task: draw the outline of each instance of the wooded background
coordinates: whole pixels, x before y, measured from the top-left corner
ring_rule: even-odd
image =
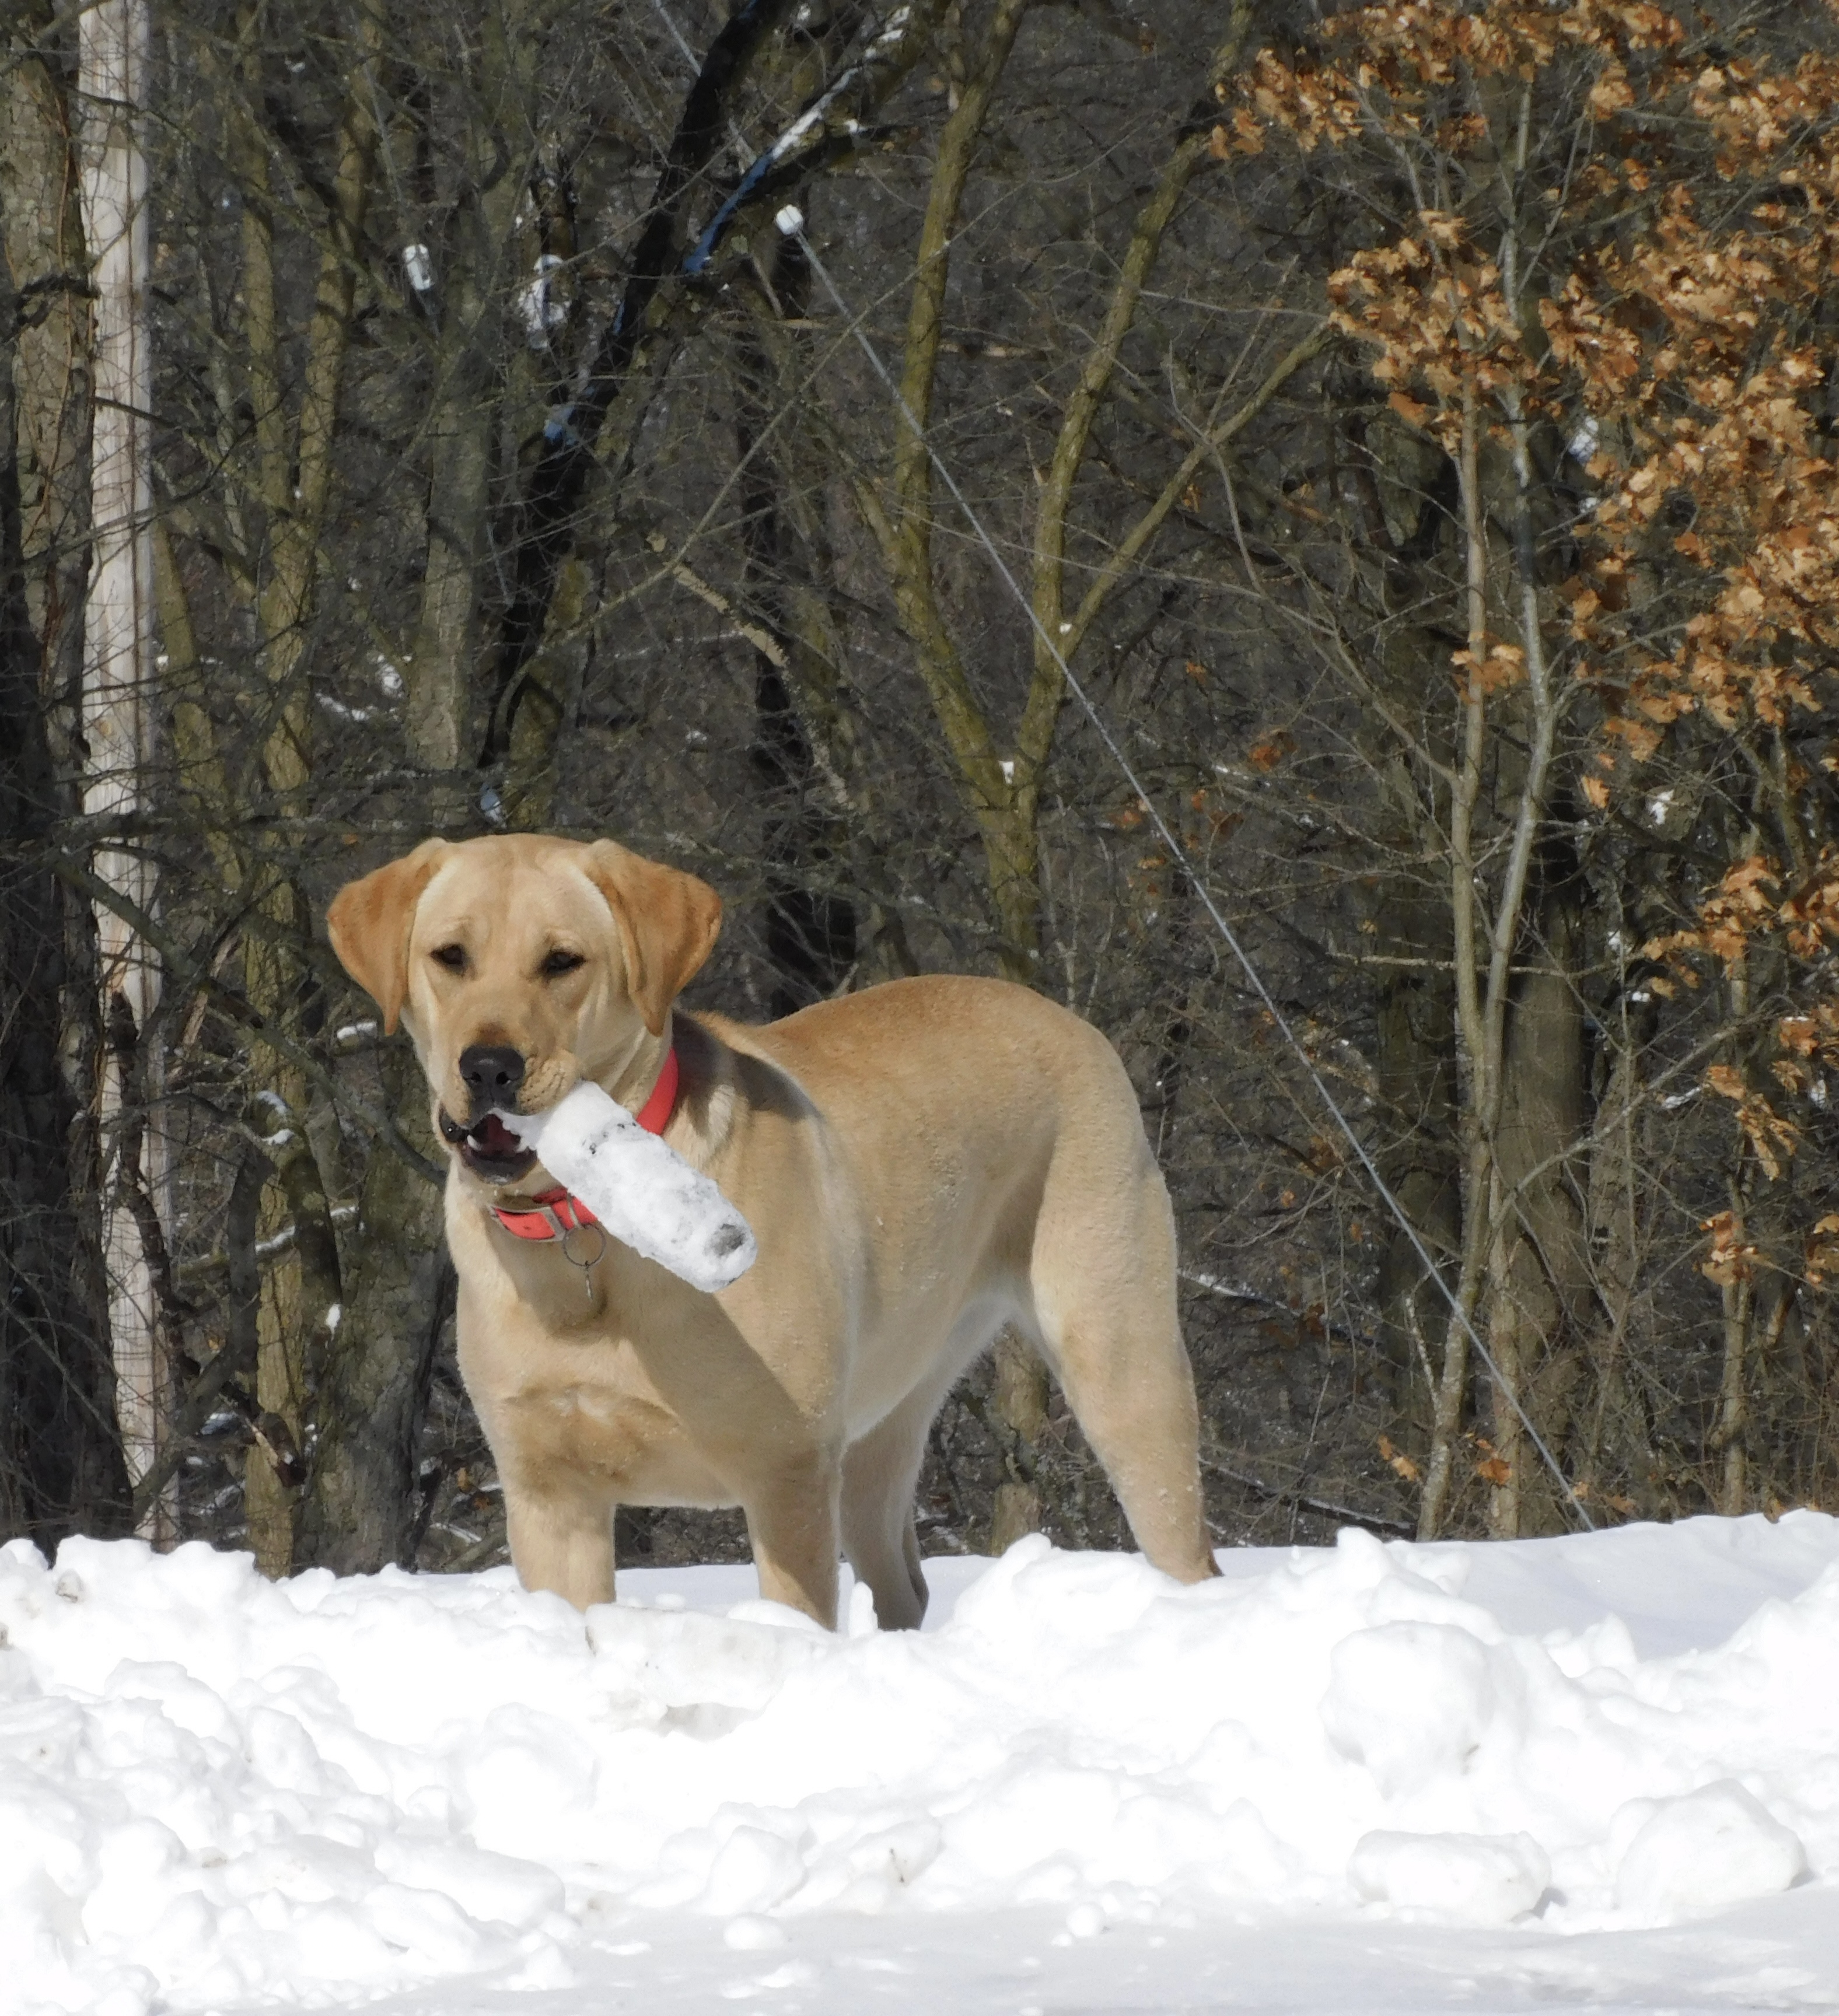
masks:
[[[477,1566],[504,1557],[492,1466],[457,1382],[427,1103],[413,1058],[337,970],[319,922],[336,887],[434,832],[610,833],[719,887],[727,927],[689,1000],[760,1020],[903,973],[999,972],[1068,1003],[1120,1046],[1177,1205],[1213,1528],[1222,1543],[1322,1538],[1348,1519],[1388,1533],[1495,1532],[1832,1501],[1839,1473],[1834,935],[1839,513],[1835,513],[1836,21],[1803,0],[1671,15],[1647,4],[1163,4],[704,0],[6,1],[0,131],[0,1535],[127,1532],[253,1547],[264,1568]],[[1127,1544],[1104,1480],[1038,1366],[1005,1341],[941,1414],[919,1507],[927,1552],[986,1549],[1038,1524],[1067,1545]],[[740,1552],[739,1516],[622,1513],[625,1562]],[[1069,692],[1052,639],[1138,772],[1140,799]],[[1293,1046],[1206,914],[1203,887],[1264,976]],[[937,477],[935,454],[990,531],[992,553]]]

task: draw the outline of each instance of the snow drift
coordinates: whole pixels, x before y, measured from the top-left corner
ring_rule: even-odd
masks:
[[[73,1541],[50,1568],[23,1543],[0,1552],[0,2003],[123,2015],[268,2000],[323,2005],[455,1976],[535,1989],[567,1985],[572,1954],[636,1910],[712,1913],[734,1946],[769,1946],[795,1913],[958,1912],[1051,1904],[1076,1935],[1115,1920],[1321,1914],[1580,1929],[1674,1924],[1839,1870],[1839,1521],[1803,1514],[1495,1548],[1388,1545],[1350,1532],[1332,1550],[1223,1555],[1224,1580],[1178,1589],[1132,1557],[1062,1555],[1031,1539],[994,1564],[932,1564],[961,1593],[947,1622],[922,1636],[876,1634],[864,1589],[837,1637],[758,1600],[697,1610],[670,1592],[579,1615],[497,1570],[478,1577],[258,1579],[246,1557]],[[1636,1596],[1650,1641],[1680,1643],[1743,1618],[1722,1645],[1646,1657],[1604,1597]]]

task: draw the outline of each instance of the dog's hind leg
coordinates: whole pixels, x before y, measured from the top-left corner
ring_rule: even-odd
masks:
[[[914,1522],[914,1496],[929,1431],[943,1395],[932,1384],[910,1396],[845,1453],[842,1505],[843,1550],[855,1573],[872,1591],[878,1622],[885,1629],[918,1629],[929,1601]]]
[[[1164,1186],[1138,1129],[1134,1106],[1129,1118],[1136,1138],[1063,1144],[1048,1175],[1029,1269],[1037,1336],[1090,1443],[1102,1463],[1138,1544],[1153,1565],[1182,1581],[1198,1581],[1216,1573],[1208,1546],[1199,1482],[1197,1409],[1191,1366],[1180,1333],[1176,1298],[1176,1251],[1172,1215]]]

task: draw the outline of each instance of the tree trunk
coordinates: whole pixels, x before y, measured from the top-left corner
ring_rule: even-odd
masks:
[[[1040,1528],[1042,1503],[1033,1470],[1033,1453],[1046,1422],[1047,1384],[1044,1367],[1022,1338],[1006,1328],[995,1344],[993,1395],[997,1414],[1016,1441],[1014,1450],[1004,1452],[1007,1475],[994,1492],[990,1539],[990,1553],[1001,1555],[1019,1539]]]
[[[34,599],[46,624],[56,622],[56,599],[29,592],[20,506],[22,446],[44,436],[17,408],[15,387],[31,378],[16,356],[17,304],[13,277],[29,267],[14,201],[20,155],[8,147],[0,243],[0,1536],[32,1538],[49,1552],[68,1533],[124,1531],[128,1499],[109,1345],[106,1289],[93,1208],[97,1191],[78,1173],[88,1137],[59,1056],[70,912],[83,907],[64,892],[49,866],[57,828],[69,812],[52,761],[42,689],[48,637],[32,621]],[[4,81],[11,140],[24,135],[23,115],[42,115],[50,81],[27,63]],[[39,503],[56,494],[56,472],[40,464],[33,472]]]
[[[1460,1244],[1460,1199],[1452,1154],[1455,1116],[1454,999],[1448,963],[1448,911],[1401,877],[1394,879],[1376,909],[1375,950],[1383,960],[1376,985],[1376,1078],[1390,1132],[1377,1159],[1388,1186],[1432,1256],[1454,1255]],[[1385,1240],[1376,1286],[1379,1334],[1401,1433],[1419,1444],[1428,1429],[1433,1384],[1430,1345],[1447,1319],[1448,1305],[1403,1229],[1394,1226]]]
[[[239,20],[241,98],[233,143],[244,189],[242,279],[259,491],[266,520],[266,553],[254,609],[262,679],[248,698],[261,729],[259,799],[276,834],[301,830],[312,810],[312,725],[307,653],[319,581],[320,547],[334,492],[342,391],[378,135],[374,120],[384,24],[377,0],[363,0],[337,141],[337,167],[320,229],[319,256],[294,424],[283,394],[285,331],[277,286],[268,138],[252,110],[262,104],[262,16],[248,9]],[[244,1471],[251,1543],[265,1574],[286,1575],[294,1561],[294,1522],[304,1472],[307,1391],[339,1297],[335,1249],[329,1230],[297,1241],[269,1272],[261,1300],[256,1387],[260,1421]],[[245,992],[263,1028],[290,1036],[310,1023],[316,1010],[308,909],[294,856],[265,836],[252,851],[251,913],[244,943]],[[264,1192],[262,1236],[273,1237],[293,1208],[326,1221],[324,1175],[292,1158],[310,1154],[315,1125],[305,1075],[279,1048],[257,1039],[251,1056],[256,1130],[269,1135],[277,1175]]]
[[[1563,1439],[1572,1390],[1582,1369],[1581,1350],[1590,1276],[1581,1191],[1587,1053],[1584,1006],[1576,971],[1582,947],[1581,887],[1575,877],[1547,891],[1538,911],[1538,942],[1528,945],[1509,1027],[1495,1158],[1497,1216],[1488,1287],[1489,1345],[1500,1372],[1556,1454]],[[1490,1531],[1498,1538],[1566,1528],[1567,1517],[1552,1495],[1551,1482],[1505,1389],[1493,1393],[1492,1442],[1505,1470],[1490,1494]]]
[[[445,257],[445,270],[427,269],[418,293],[434,330],[426,557],[420,601],[406,669],[408,736],[413,760],[438,780],[428,811],[429,830],[441,832],[472,815],[460,788],[474,753],[473,723],[480,650],[481,563],[485,552],[496,430],[500,423],[498,360],[499,329],[510,304],[521,206],[531,201],[532,135],[537,127],[532,74],[535,46],[523,5],[489,12],[478,46],[474,106],[462,140],[461,178],[442,247],[423,258]],[[539,322],[530,329],[531,342],[548,351],[556,333]]]
[[[1340,475],[1371,569],[1379,627],[1375,670],[1386,706],[1363,711],[1362,743],[1378,787],[1383,823],[1377,836],[1386,869],[1379,879],[1372,920],[1377,1100],[1386,1132],[1376,1150],[1380,1172],[1430,1253],[1453,1261],[1461,1246],[1461,1198],[1457,1161],[1456,1010],[1450,902],[1432,867],[1443,849],[1451,737],[1439,696],[1426,705],[1424,668],[1445,648],[1422,620],[1442,589],[1435,567],[1456,501],[1454,464],[1390,421],[1374,434],[1358,402],[1363,388],[1350,383]],[[1428,1438],[1436,1381],[1431,1346],[1448,1320],[1448,1303],[1404,1229],[1393,1223],[1384,1236],[1376,1287],[1378,1327],[1401,1441],[1421,1451]],[[1386,515],[1385,496],[1417,502],[1415,524],[1397,539]]]
[[[1712,1451],[1721,1453],[1717,1498],[1717,1510],[1729,1517],[1740,1516],[1748,1507],[1747,1434],[1750,1424],[1750,1359],[1756,1305],[1756,1284],[1753,1273],[1747,1269],[1722,1286],[1724,1347],[1718,1422],[1709,1443]],[[1734,1240],[1741,1246],[1746,1237],[1742,1184],[1733,1181],[1730,1190]]]
[[[1632,1333],[1651,1316],[1653,1290],[1648,1283],[1646,1179],[1641,1160],[1642,1109],[1646,1100],[1642,1064],[1657,1020],[1652,1002],[1631,1006],[1625,974],[1614,1048],[1594,1131],[1588,1175],[1587,1233],[1599,1312],[1588,1344],[1593,1386],[1590,1419],[1580,1448],[1581,1484],[1600,1493],[1612,1473],[1624,1485],[1645,1485],[1657,1465],[1650,1421],[1627,1370]]]
[[[530,81],[521,9],[491,20],[480,47],[476,118],[467,131],[464,176],[447,239],[445,270],[428,269],[424,310],[435,326],[426,561],[407,668],[406,738],[423,787],[417,814],[435,833],[463,829],[476,818],[471,730],[479,661],[478,621],[499,394],[493,370],[495,326],[506,308],[521,203],[528,200]],[[433,1359],[452,1299],[452,1269],[445,1252],[441,1189],[379,1143],[370,1153],[344,1272],[337,1319],[325,1331],[304,1423],[306,1476],[291,1535],[293,1564],[364,1572],[409,1560],[415,1529],[416,1473]],[[510,824],[544,823],[552,801],[554,719],[535,701],[517,716],[517,747],[504,795]],[[442,1161],[427,1132],[425,1086],[401,1041],[384,1059],[384,1096],[404,1136]],[[586,648],[564,621],[556,626],[558,658]]]
[[[294,1539],[296,1567],[327,1566],[341,1573],[372,1572],[388,1564],[412,1565],[419,1444],[435,1353],[453,1301],[454,1275],[443,1246],[442,1191],[380,1147],[371,1155],[361,1195],[357,1251],[343,1315],[329,1336],[315,1387],[313,1447]],[[432,1152],[420,1075],[411,1057],[399,1049],[386,1074],[386,1092],[411,1139]]]
[[[1491,1058],[1481,973],[1476,821],[1482,790],[1487,699],[1478,677],[1464,679],[1459,699],[1459,746],[1451,777],[1448,862],[1457,1042],[1462,1196],[1461,1265],[1453,1304],[1445,1323],[1419,1522],[1419,1539],[1437,1537],[1456,1489],[1456,1442],[1468,1399],[1470,1336],[1483,1290],[1492,1179]],[[1464,625],[1471,662],[1480,666],[1487,657],[1489,553],[1479,475],[1479,433],[1472,387],[1465,388],[1458,478],[1464,574]]]
[[[806,693],[835,685],[836,667],[824,661],[824,646],[835,640],[810,638],[795,619],[813,611],[812,556],[801,549],[785,495],[799,481],[794,459],[772,430],[781,405],[795,398],[796,387],[774,368],[767,349],[744,334],[740,352],[740,391],[737,419],[747,604],[765,633],[755,649],[755,739],[748,755],[763,798],[763,851],[768,865],[766,949],[776,975],[770,1012],[780,1017],[833,995],[846,984],[857,961],[856,907],[847,896],[824,886],[848,848],[842,806],[828,787],[799,703]],[[801,245],[781,239],[766,277],[783,316],[802,319],[807,312],[810,273]]]
[[[99,0],[79,17],[84,210],[94,299],[91,495],[95,548],[85,614],[84,733],[88,753],[83,809],[92,819],[128,825],[143,805],[153,747],[150,326],[146,310],[150,261],[146,166],[140,131],[149,31],[146,0]],[[100,1113],[109,1199],[105,1234],[117,1406],[131,1479],[147,1471],[157,1457],[162,1384],[155,1285],[118,1153],[124,1126],[145,1125],[142,1161],[156,1208],[163,1193],[164,1146],[153,1102],[143,1119],[131,1120],[115,1046],[103,1062]],[[157,962],[132,927],[105,904],[96,906],[103,985],[110,1017],[126,1014],[137,1035],[149,1095],[157,1090],[159,1045],[149,1024],[160,991]],[[101,847],[94,859],[97,876],[142,911],[151,914],[156,897],[152,862],[130,844]]]

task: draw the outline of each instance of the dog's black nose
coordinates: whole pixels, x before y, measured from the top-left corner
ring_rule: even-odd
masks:
[[[460,1074],[470,1093],[474,1118],[496,1107],[513,1105],[525,1073],[525,1060],[521,1053],[509,1046],[474,1046],[463,1049],[459,1060]]]

